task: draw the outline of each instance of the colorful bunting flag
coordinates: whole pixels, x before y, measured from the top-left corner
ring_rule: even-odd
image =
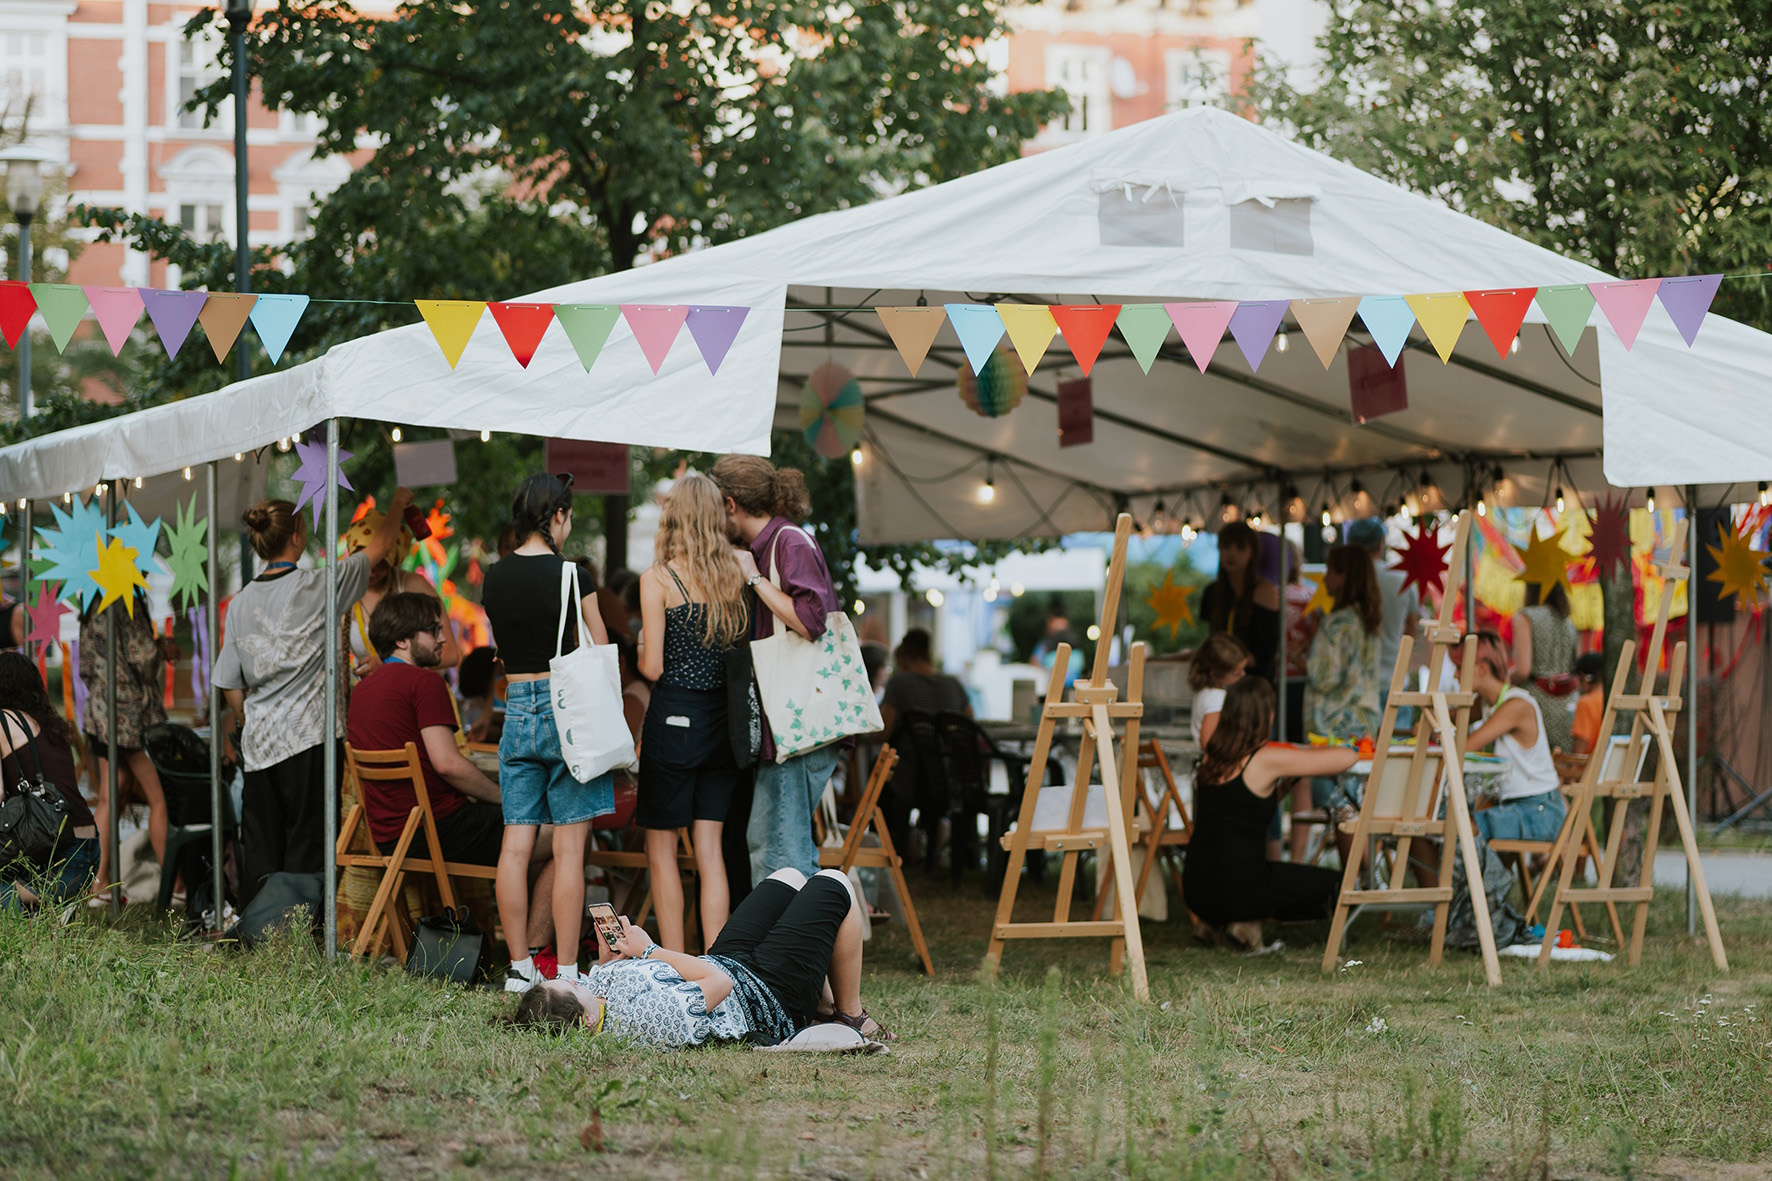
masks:
[[[82,289],[89,304],[114,355],[119,355],[140,317],[144,306],[139,292],[133,287],[109,287],[87,286]]]
[[[1519,333],[1534,296],[1536,288],[1520,288],[1465,291],[1464,296],[1501,359],[1505,359]]]
[[[36,301],[31,293],[29,284],[21,281],[0,282],[0,330],[9,348],[16,348],[37,307]]]
[[[265,347],[272,364],[277,365],[310,301],[306,294],[264,294],[258,296],[250,310],[249,319]]]
[[[80,286],[65,284],[31,283],[30,291],[58,349],[64,351],[89,307],[87,295]]]
[[[675,339],[686,321],[689,308],[685,305],[638,305],[620,304],[622,313],[655,375],[659,372]]]
[[[494,301],[486,304],[519,365],[525,369],[533,358],[548,327],[554,318],[553,305],[543,304],[498,302]],[[433,323],[433,334],[437,330]]]
[[[1720,273],[1710,275],[1661,279],[1658,294],[1662,305],[1687,344],[1691,348],[1723,277]]]
[[[986,304],[955,304],[946,305],[947,318],[956,332],[968,361],[975,373],[982,373],[1005,330],[1003,321],[1000,317],[995,306]]]
[[[1271,342],[1290,307],[1289,300],[1241,301],[1229,322],[1229,329],[1251,370],[1257,372]]]
[[[711,373],[716,375],[748,314],[748,307],[703,306],[690,306],[685,323]]]
[[[579,304],[563,304],[554,306],[554,316],[566,334],[584,368],[587,372],[598,357],[621,313],[621,309],[615,305]]]
[[[218,363],[223,363],[244,327],[258,298],[255,294],[224,293],[210,293],[203,304],[198,316]]]
[[[1336,298],[1306,299],[1292,300],[1291,313],[1325,369],[1329,367],[1338,353],[1348,328],[1361,302],[1357,296]]]
[[[997,310],[1009,338],[1025,370],[1030,374],[1034,372],[1058,330],[1057,322],[1048,306],[1036,304],[998,304]]]
[[[1469,315],[1469,305],[1462,291],[1405,296],[1405,301],[1443,362],[1448,363]]]
[[[1049,310],[1067,345],[1084,375],[1088,376],[1121,311],[1121,305],[1109,304],[1085,304],[1081,305],[1052,305]]]
[[[1539,287],[1535,297],[1553,332],[1569,356],[1573,357],[1597,300],[1586,283]]]
[[[880,307],[873,308],[913,377],[917,375],[930,347],[946,319],[946,310],[940,306]]]
[[[1368,296],[1361,299],[1358,306],[1358,313],[1374,343],[1384,356],[1387,364],[1394,368],[1415,321],[1415,314],[1403,296]]]
[[[415,303],[438,344],[451,370],[455,369],[465,348],[487,307],[485,301],[453,300],[416,300]]]
[[[1173,321],[1162,304],[1130,304],[1122,307],[1116,321],[1116,325],[1143,371],[1147,375],[1170,330]]]
[[[1631,349],[1660,285],[1660,279],[1594,283],[1588,285],[1597,303],[1626,349]]]
[[[1172,302],[1164,305],[1166,311],[1199,371],[1205,373],[1230,321],[1238,306],[1237,301]]]
[[[185,343],[207,300],[207,293],[199,291],[165,290],[142,288],[138,292],[168,358],[174,358]]]

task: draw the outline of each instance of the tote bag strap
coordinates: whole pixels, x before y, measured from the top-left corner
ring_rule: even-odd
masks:
[[[782,589],[779,567],[776,558],[782,535],[790,530],[803,536],[816,547],[817,543],[806,530],[796,525],[784,524],[772,538],[769,553],[769,580],[778,590]],[[773,611],[769,611],[771,630],[770,635],[774,634],[779,622],[774,615]],[[761,608],[766,611],[769,609],[765,606]]]
[[[569,611],[575,621],[575,634],[578,647],[589,647],[592,641],[586,633],[579,601],[577,571],[576,564],[563,560],[561,583],[561,610],[556,631],[556,659],[563,654],[563,642]]]

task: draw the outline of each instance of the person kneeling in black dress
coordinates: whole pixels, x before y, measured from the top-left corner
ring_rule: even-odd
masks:
[[[1187,907],[1202,921],[1249,949],[1262,949],[1263,921],[1307,921],[1328,917],[1340,889],[1341,871],[1266,859],[1267,835],[1283,784],[1297,777],[1331,776],[1349,769],[1359,756],[1352,747],[1301,748],[1268,742],[1274,719],[1274,690],[1267,680],[1247,676],[1228,687],[1216,727],[1206,744],[1194,777],[1194,824],[1182,876]]]

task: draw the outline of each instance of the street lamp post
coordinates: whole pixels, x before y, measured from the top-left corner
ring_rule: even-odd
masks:
[[[32,277],[32,224],[40,208],[43,189],[42,165],[49,157],[36,148],[20,144],[0,153],[0,160],[5,163],[6,198],[18,225],[18,279],[29,284]],[[33,414],[31,383],[31,341],[28,325],[18,344],[19,381],[18,392],[21,422]]]
[[[254,0],[227,0],[225,12],[232,36],[233,80],[235,111],[234,141],[236,204],[236,291],[247,294],[251,290],[249,260],[249,176],[247,150],[247,132],[249,85],[246,50],[246,30],[251,18]],[[237,376],[243,380],[251,376],[249,351],[241,341],[236,346]]]

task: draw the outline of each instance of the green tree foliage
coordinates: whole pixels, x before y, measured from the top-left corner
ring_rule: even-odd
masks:
[[[1772,256],[1772,32],[1764,6],[1709,0],[1617,0],[1575,5],[1512,0],[1335,0],[1317,90],[1296,90],[1272,63],[1261,68],[1246,100],[1261,117],[1292,128],[1302,141],[1530,240],[1626,277],[1762,270]],[[1772,293],[1758,280],[1724,283],[1714,309],[1763,328],[1772,327]]]

